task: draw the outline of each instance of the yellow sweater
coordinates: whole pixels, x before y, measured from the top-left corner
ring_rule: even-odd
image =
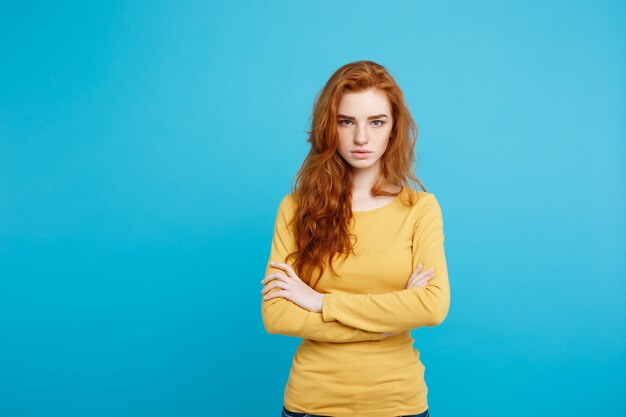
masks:
[[[387,417],[420,413],[428,409],[427,396],[428,389],[424,377],[425,367],[420,360],[420,351],[414,348],[410,330],[423,326],[435,326],[446,318],[450,303],[450,292],[444,248],[443,221],[440,207],[434,194],[410,189],[419,198],[413,207],[402,204],[409,190],[405,187],[399,196],[385,206],[371,210],[354,212],[350,231],[359,237],[353,253],[347,259],[335,257],[333,264],[340,278],[334,277],[327,267],[323,275],[310,286],[324,295],[322,313],[310,312],[282,297],[262,301],[262,318],[267,332],[303,338],[295,353],[284,393],[284,406],[291,411],[341,417]],[[265,275],[280,270],[269,265],[270,261],[285,262],[286,255],[295,249],[292,229],[286,226],[293,216],[296,202],[291,192],[279,202],[270,254]],[[408,279],[420,262],[426,270],[433,266],[435,275],[426,287],[406,289]],[[384,339],[381,332],[401,332]]]

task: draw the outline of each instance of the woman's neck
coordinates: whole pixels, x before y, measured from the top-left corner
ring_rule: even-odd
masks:
[[[353,185],[352,192],[353,197],[362,197],[366,198],[371,196],[370,190],[373,187],[379,176],[380,172],[378,165],[373,166],[368,169],[352,169],[352,181]]]

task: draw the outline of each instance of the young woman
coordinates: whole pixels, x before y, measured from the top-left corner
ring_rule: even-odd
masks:
[[[427,389],[419,350],[414,348],[410,329],[440,324],[447,315],[450,303],[450,292],[444,248],[442,213],[437,200],[415,177],[413,167],[417,130],[399,87],[383,66],[370,61],[359,61],[342,66],[334,73],[316,98],[308,140],[312,147],[297,175],[293,190],[283,197],[278,207],[270,255],[263,281],[262,317],[267,333],[303,337],[294,357],[284,394],[282,416],[322,416],[357,417],[428,416]],[[419,183],[422,192],[411,186],[409,180]]]

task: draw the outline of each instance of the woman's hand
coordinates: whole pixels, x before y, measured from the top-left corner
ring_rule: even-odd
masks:
[[[272,294],[264,295],[263,299],[268,300],[277,297],[281,297],[289,300],[308,311],[320,313],[322,310],[322,305],[324,294],[315,291],[300,279],[294,270],[291,265],[285,263],[271,262],[271,266],[282,269],[287,272],[278,271],[269,274],[260,282],[265,285],[261,292],[265,294],[275,288],[281,288],[282,290],[272,292]]]
[[[411,276],[407,284],[406,289],[410,288],[423,287],[427,286],[428,282],[429,281],[434,278],[434,266],[422,272],[423,265],[420,263]]]
[[[427,286],[428,282],[429,281],[434,278],[434,268],[432,267],[422,272],[423,266],[424,265],[420,264],[418,266],[412,274],[408,281],[406,288],[410,288],[423,287]],[[384,338],[397,334],[396,333],[382,332],[383,339]]]

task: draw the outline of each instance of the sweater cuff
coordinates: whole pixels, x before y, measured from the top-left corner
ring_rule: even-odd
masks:
[[[332,303],[332,294],[328,293],[326,294],[325,294],[323,298],[322,309],[322,315],[323,321],[327,322],[334,321],[334,319],[331,313],[332,311],[331,307]]]

